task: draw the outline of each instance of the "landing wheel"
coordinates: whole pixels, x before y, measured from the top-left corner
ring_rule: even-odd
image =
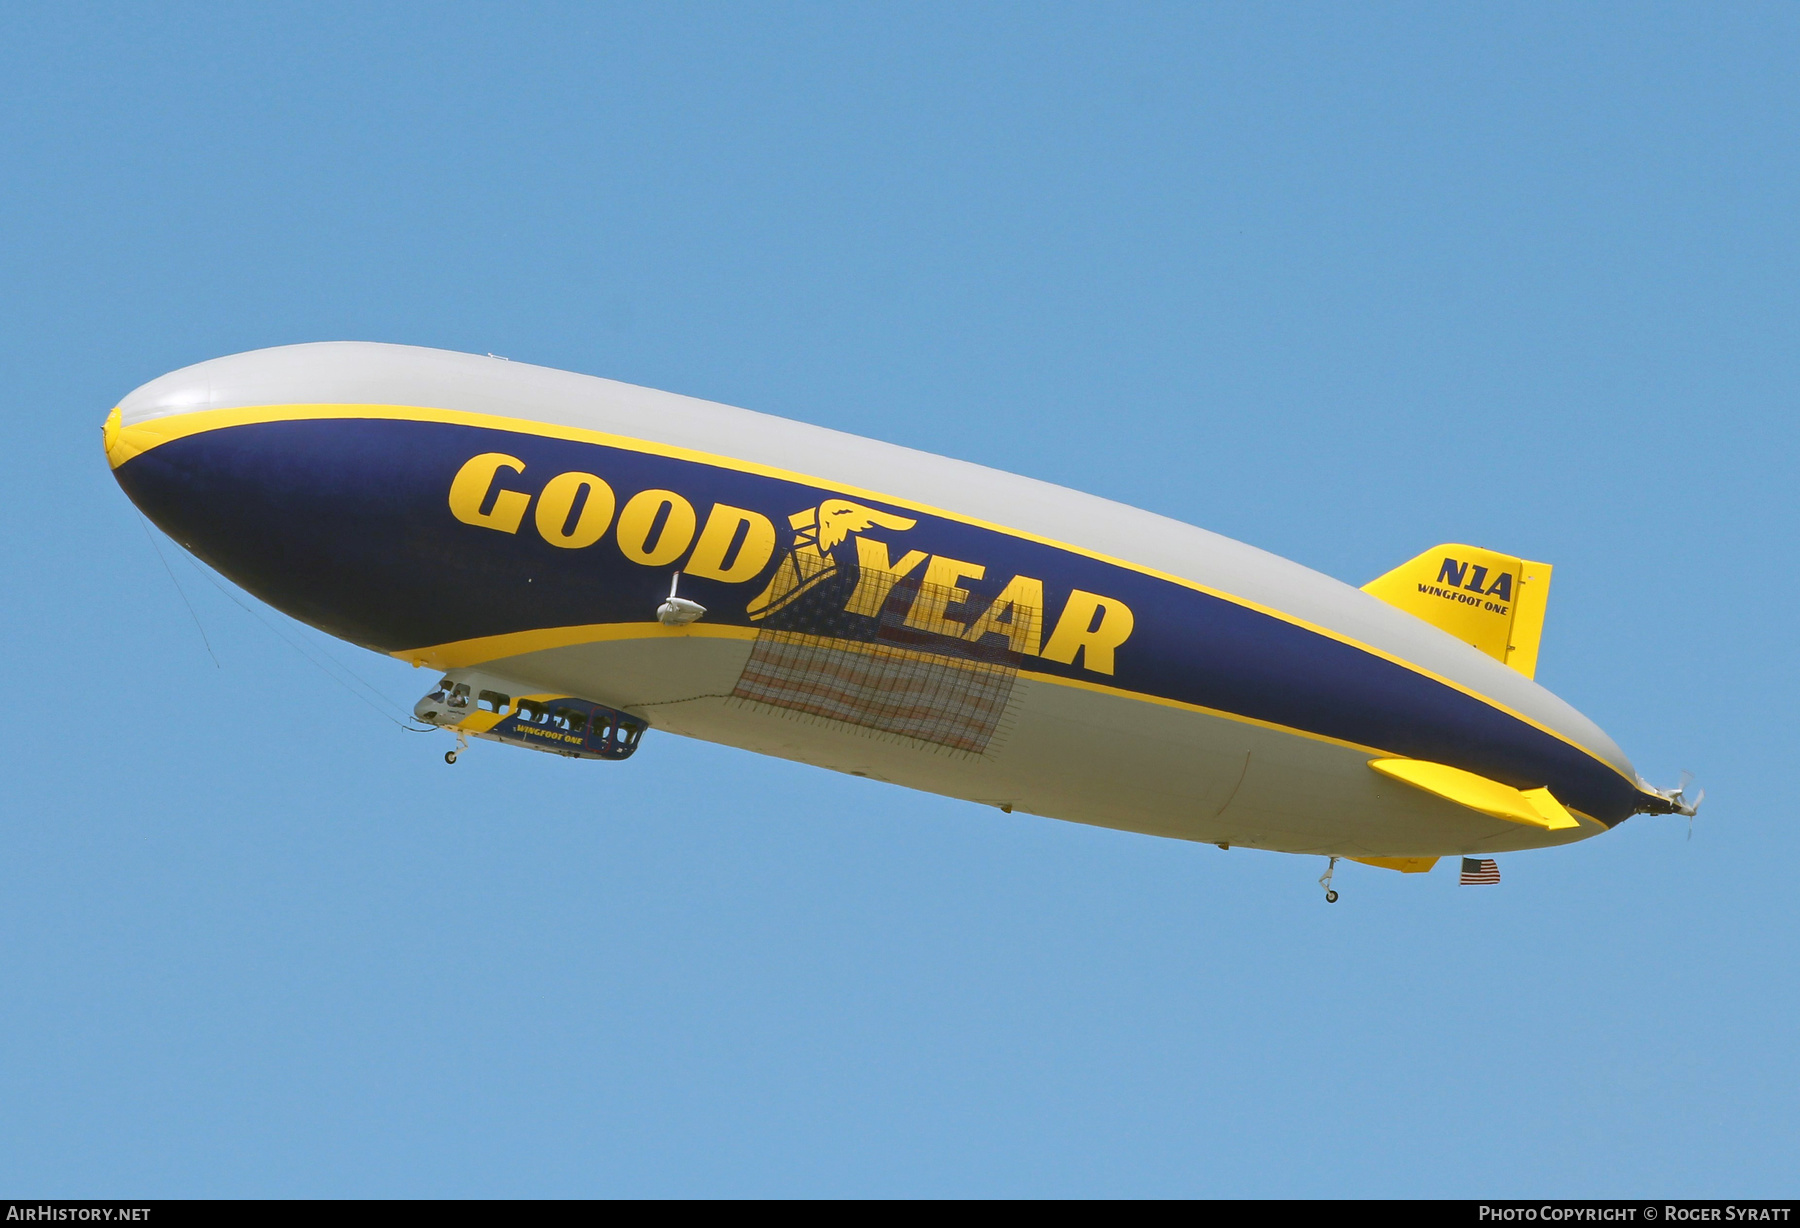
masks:
[[[444,761],[448,764],[452,764],[456,763],[459,753],[455,750],[451,750],[444,753]]]
[[[1324,889],[1325,896],[1327,903],[1335,903],[1338,898],[1338,894],[1333,887],[1332,882],[1339,857],[1334,855],[1329,859],[1326,871],[1318,880],[1320,887]]]

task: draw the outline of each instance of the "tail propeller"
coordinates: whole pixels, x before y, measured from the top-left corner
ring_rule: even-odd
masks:
[[[1670,799],[1676,805],[1676,812],[1690,818],[1694,816],[1705,797],[1705,790],[1701,789],[1689,797],[1688,791],[1694,780],[1694,774],[1690,771],[1683,770],[1679,783]]]
[[[1704,788],[1695,792],[1690,797],[1688,792],[1694,780],[1693,772],[1683,770],[1678,785],[1672,790],[1657,790],[1658,794],[1670,805],[1670,812],[1688,818],[1690,822],[1690,840],[1692,832],[1691,821],[1695,816],[1705,796]]]

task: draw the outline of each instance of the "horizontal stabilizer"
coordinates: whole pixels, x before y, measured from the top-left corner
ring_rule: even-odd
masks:
[[[1363,586],[1364,591],[1434,625],[1530,677],[1534,676],[1552,572],[1552,566],[1461,544],[1439,545]]]
[[[1370,761],[1370,768],[1389,777],[1495,818],[1551,831],[1579,828],[1580,824],[1554,797],[1547,788],[1520,790],[1474,773],[1446,765],[1418,760],[1391,758]]]
[[[1436,863],[1438,857],[1380,857],[1372,858],[1350,857],[1349,860],[1363,864],[1394,870],[1407,874],[1428,872]]]

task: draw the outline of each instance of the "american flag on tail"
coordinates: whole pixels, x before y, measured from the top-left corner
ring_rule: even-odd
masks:
[[[1462,861],[1460,881],[1461,885],[1498,884],[1501,877],[1496,862],[1491,859],[1477,859],[1464,857]]]

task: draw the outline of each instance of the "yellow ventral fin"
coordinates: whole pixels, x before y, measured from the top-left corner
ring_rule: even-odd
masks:
[[[1545,788],[1520,790],[1468,771],[1433,762],[1396,758],[1371,760],[1369,766],[1377,772],[1491,817],[1551,831],[1579,828],[1580,822]]]
[[[1534,677],[1552,572],[1552,566],[1462,544],[1439,545],[1363,586],[1362,590],[1451,634],[1526,675]]]
[[[1375,857],[1371,858],[1351,857],[1349,860],[1363,864],[1394,870],[1407,874],[1428,872],[1436,863],[1438,857]]]

